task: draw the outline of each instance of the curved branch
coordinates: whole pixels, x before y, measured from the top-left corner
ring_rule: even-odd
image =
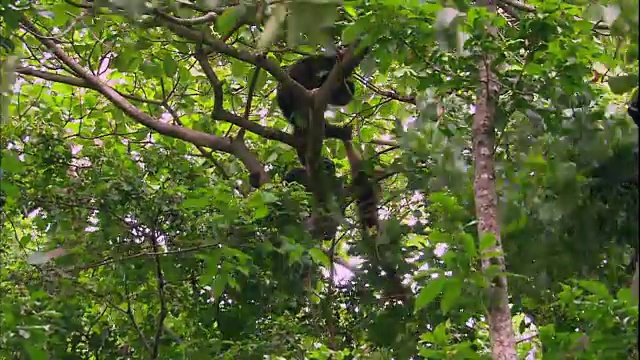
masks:
[[[84,80],[91,87],[99,92],[131,118],[143,125],[164,135],[180,139],[198,145],[235,155],[241,160],[251,173],[259,173],[264,172],[264,168],[254,154],[245,147],[238,147],[229,138],[221,137],[187,128],[161,122],[133,105],[123,96],[109,86],[101,82],[99,78],[86,70],[75,61],[52,40],[42,37],[38,29],[23,15],[20,24],[26,28],[61,61]]]
[[[211,48],[213,51],[224,54],[242,61],[247,62],[264,69],[285,86],[290,87],[302,95],[310,96],[310,92],[300,84],[292,79],[279,65],[263,56],[253,54],[247,51],[238,49],[228,45],[221,40],[167,20],[168,19],[159,19],[159,22],[177,35],[189,40],[193,41],[198,44],[204,44]]]
[[[58,83],[62,83],[78,87],[96,90],[100,90],[81,78],[42,71],[27,67],[17,67],[16,72],[23,75],[30,76]],[[163,102],[161,101],[147,99],[128,94],[126,94],[114,89],[117,93],[128,100],[142,102],[159,106],[163,106]]]
[[[399,94],[394,90],[386,90],[382,89],[371,83],[367,81],[360,75],[354,73],[354,77],[356,78],[369,89],[375,93],[384,97],[394,100],[409,104],[416,105],[416,97],[412,95],[405,95]]]
[[[214,103],[213,112],[216,113],[223,110],[223,90],[221,82],[213,70],[211,66],[208,61],[207,54],[202,49],[198,49],[194,56],[199,63],[202,69],[210,83],[213,89],[214,95]]]
[[[507,5],[518,10],[524,11],[527,12],[535,12],[536,8],[534,6],[520,2],[516,0],[498,0],[498,2],[502,4]]]
[[[504,10],[509,11],[504,8],[509,7],[514,9],[530,13],[536,12],[535,6],[531,5],[515,0],[498,0],[498,6]],[[593,23],[592,21],[594,30],[609,30],[610,26],[600,21]],[[574,20],[585,20],[577,16],[574,16]]]
[[[175,17],[171,15],[159,11],[154,12],[161,17],[180,25],[194,25],[206,23],[214,23],[218,16],[217,12],[209,12],[205,15],[193,18],[183,18]]]
[[[224,109],[223,106],[223,91],[221,82],[210,65],[205,50],[197,50],[195,56],[196,60],[198,61],[203,71],[207,77],[214,91],[214,109],[212,113],[212,118],[225,121],[257,134],[265,138],[282,142],[287,144],[293,147],[297,147],[297,140],[291,134],[272,128],[263,126],[248,119],[237,115]]]

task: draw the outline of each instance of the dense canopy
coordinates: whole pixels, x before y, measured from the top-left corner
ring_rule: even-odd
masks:
[[[296,0],[284,1],[1,0],[0,5],[1,214],[0,251],[0,359],[515,359],[499,346],[513,347],[521,359],[637,359],[638,301],[629,288],[636,268],[638,232],[638,129],[627,113],[628,102],[638,85],[638,1],[519,1]],[[336,55],[344,64],[355,60],[353,100],[342,106],[324,106],[337,85],[344,84],[339,62],[317,90],[308,91],[287,73],[287,67],[312,54]],[[279,85],[292,89],[299,107],[307,101],[309,136],[296,135],[275,100]],[[352,142],[319,136],[324,122],[352,128]],[[373,226],[368,226],[361,208],[368,191],[375,194]],[[300,169],[305,185],[284,180],[293,169]],[[310,163],[302,170],[296,150],[303,144]],[[332,231],[318,235],[319,219],[332,220]],[[322,165],[324,158],[335,164],[335,176]],[[362,163],[354,163],[350,148],[362,155]],[[496,299],[496,290],[507,297],[508,304]]]

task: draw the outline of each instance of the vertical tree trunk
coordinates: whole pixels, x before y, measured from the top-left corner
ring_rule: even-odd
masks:
[[[499,86],[495,79],[490,67],[492,58],[486,54],[478,65],[481,84],[478,94],[476,109],[473,119],[472,132],[472,137],[474,161],[474,191],[476,215],[478,222],[478,231],[479,239],[492,234],[496,240],[494,247],[487,249],[492,255],[482,257],[482,269],[486,272],[492,265],[496,265],[503,271],[491,280],[488,297],[489,301],[487,317],[489,326],[492,346],[492,359],[497,360],[517,360],[515,335],[513,329],[508,296],[507,280],[504,274],[505,265],[500,234],[500,226],[497,219],[497,197],[495,185],[495,168],[493,154],[495,139],[493,120],[495,113],[495,104],[499,90]],[[491,13],[496,11],[495,0],[478,1],[478,5],[486,6]],[[489,36],[495,36],[495,29],[489,28],[487,32]]]

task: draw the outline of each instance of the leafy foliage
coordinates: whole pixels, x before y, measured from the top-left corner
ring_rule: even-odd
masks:
[[[400,359],[489,359],[490,339],[485,317],[487,277],[478,270],[482,254],[496,240],[475,233],[470,123],[479,82],[476,65],[485,52],[496,57],[492,66],[502,87],[496,110],[496,182],[519,355],[531,358],[636,358],[638,310],[627,288],[633,271],[628,269],[638,237],[637,130],[626,114],[625,98],[638,82],[638,2],[634,0],[601,3],[534,1],[523,4],[500,0],[498,17],[465,1],[454,1],[455,8],[432,2],[386,0],[307,3],[219,2],[68,1],[0,2],[0,30],[2,129],[0,263],[0,358],[21,359],[172,359],[215,358]],[[386,225],[373,250],[366,247],[358,230],[355,206],[348,204],[335,241],[313,240],[306,229],[312,200],[300,186],[282,183],[282,177],[297,161],[287,123],[276,109],[274,91],[285,67],[337,37],[345,44],[360,38],[373,49],[360,66],[355,102],[327,112],[328,122],[354,125],[368,168],[383,168],[381,213]],[[385,296],[388,281],[374,265],[381,259],[392,260],[413,295],[402,302]],[[343,145],[327,139],[322,151],[336,163],[340,177],[351,178]],[[247,185],[250,171],[265,170],[270,181],[255,191]],[[487,23],[498,28],[498,37],[486,37]]]

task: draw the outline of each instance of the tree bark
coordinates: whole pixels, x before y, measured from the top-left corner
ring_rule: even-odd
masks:
[[[486,275],[490,267],[498,266],[500,272],[492,278],[489,286],[487,317],[490,330],[492,349],[492,359],[497,360],[517,360],[516,342],[509,305],[507,281],[505,274],[505,263],[500,235],[500,225],[497,219],[497,197],[495,185],[495,174],[494,153],[495,137],[493,119],[495,112],[495,105],[499,90],[499,86],[490,67],[492,56],[484,55],[478,66],[481,85],[478,94],[476,109],[473,119],[472,130],[472,138],[474,161],[474,191],[476,215],[478,222],[478,234],[480,239],[491,235],[496,238],[495,245],[486,250],[482,257],[482,268]],[[490,12],[496,13],[495,0],[478,1],[478,5],[486,6]],[[487,32],[488,36],[495,36],[496,30],[488,27]]]

